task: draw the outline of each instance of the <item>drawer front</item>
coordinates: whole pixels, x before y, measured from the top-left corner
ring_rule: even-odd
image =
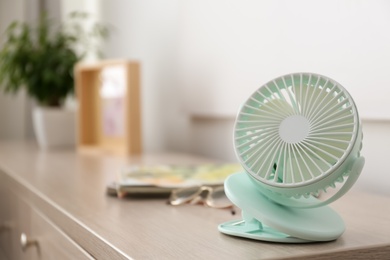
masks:
[[[0,250],[6,259],[13,260],[25,260],[68,259],[93,259],[87,252],[80,247],[54,224],[41,212],[28,204],[28,202],[18,197],[17,193],[0,184]],[[25,234],[28,242],[28,246],[23,249],[21,239],[21,234]]]
[[[51,259],[93,259],[90,255],[53,224],[52,225],[51,221],[38,211],[32,209],[31,214],[31,223],[30,227],[31,233],[31,239],[37,242],[38,247],[37,248],[39,250],[34,250],[35,254],[33,259],[38,259],[42,260]],[[30,250],[35,248],[28,248],[26,251]]]
[[[10,192],[6,188],[4,182],[1,177],[1,171],[0,173],[0,251],[2,251],[1,259],[16,259],[13,255],[13,250],[12,239],[15,227],[15,221],[13,217],[13,213],[12,209],[14,201],[11,196]]]

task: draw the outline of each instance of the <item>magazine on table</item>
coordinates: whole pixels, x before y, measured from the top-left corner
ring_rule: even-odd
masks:
[[[116,192],[117,195],[121,197],[128,194],[133,195],[151,194],[158,195],[168,194],[174,189],[186,187],[207,185],[210,186],[223,185],[225,178],[231,174],[242,170],[241,164],[226,164],[212,164],[190,165],[153,165],[155,166],[137,165],[129,166],[122,169],[118,175],[117,182],[111,186],[112,192]]]

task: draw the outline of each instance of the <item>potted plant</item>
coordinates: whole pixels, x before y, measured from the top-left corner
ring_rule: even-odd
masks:
[[[16,21],[10,24],[4,34],[5,40],[0,52],[0,88],[6,93],[14,93],[23,89],[36,101],[37,105],[33,112],[33,121],[35,133],[39,144],[43,147],[50,147],[71,144],[75,142],[75,113],[63,108],[65,99],[74,93],[74,77],[73,73],[74,65],[88,53],[93,52],[98,53],[98,40],[108,36],[108,31],[106,27],[95,23],[86,28],[85,21],[90,17],[85,13],[73,12],[65,23],[57,23],[43,14],[36,25],[24,22]]]

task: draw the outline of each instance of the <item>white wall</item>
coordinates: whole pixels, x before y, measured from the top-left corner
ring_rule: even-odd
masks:
[[[25,99],[24,95],[19,95],[16,97],[10,97],[0,92],[0,138],[4,139],[5,138],[15,139],[20,138],[25,136],[25,121],[24,108]],[[3,32],[8,24],[14,19],[20,19],[24,18],[24,2],[20,0],[15,2],[1,0],[0,3],[0,32]],[[13,111],[12,115],[9,111]],[[0,44],[1,47],[1,41]]]
[[[30,110],[31,108],[31,102],[23,91],[13,95],[5,94],[0,90],[0,139],[23,139],[32,137],[32,127]],[[34,20],[38,12],[38,7],[37,0],[0,0],[0,35],[4,32],[8,25],[15,20],[28,21]]]
[[[390,154],[390,121],[377,121],[367,120],[363,122],[363,144],[362,155],[366,158],[366,163],[362,174],[357,183],[357,185],[365,189],[390,196],[390,166],[389,162]]]
[[[113,34],[107,44],[106,49],[107,58],[126,58],[141,61],[142,105],[143,143],[145,152],[156,152],[171,149],[185,151],[189,150],[188,144],[189,116],[181,110],[182,100],[181,89],[177,82],[177,58],[179,11],[178,0],[161,1],[153,0],[137,1],[133,0],[102,1],[102,21],[107,22],[113,26]]]
[[[180,48],[180,72],[184,77],[182,84],[188,94],[186,105],[191,112],[198,115],[235,115],[237,106],[259,86],[278,76],[294,72],[313,72],[325,75],[336,80],[347,88],[359,106],[361,116],[367,118],[390,119],[390,82],[388,62],[390,58],[390,34],[386,32],[390,26],[390,2],[385,0],[342,0],[324,0],[320,1],[302,0],[264,0],[260,1],[252,0],[239,1],[235,0],[187,0],[181,2],[179,50]]]

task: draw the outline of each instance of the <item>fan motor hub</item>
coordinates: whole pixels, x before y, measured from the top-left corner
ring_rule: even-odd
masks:
[[[305,139],[309,134],[310,130],[310,124],[309,120],[305,117],[301,115],[292,115],[290,116],[285,118],[281,123],[279,127],[279,134],[282,140],[286,142],[291,144],[298,143]]]

